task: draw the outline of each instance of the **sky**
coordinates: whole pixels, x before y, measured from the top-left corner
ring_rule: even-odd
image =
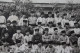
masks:
[[[80,3],[80,0],[31,0],[32,2],[37,3],[68,3],[68,1],[72,1],[71,2],[73,1],[73,3]],[[0,0],[1,1],[13,2],[12,1],[12,0]]]

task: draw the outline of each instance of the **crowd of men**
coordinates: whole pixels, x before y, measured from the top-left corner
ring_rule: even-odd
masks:
[[[18,16],[16,14],[17,11],[13,10],[14,11],[11,11],[10,15],[6,17],[5,15],[4,17],[3,10],[0,10],[0,53],[2,52],[2,53],[6,52],[4,53],[80,53],[80,23],[79,19],[78,22],[75,18],[75,15],[72,15],[68,13],[59,14],[61,13],[59,11],[53,12],[55,13],[51,12],[46,13],[42,12],[38,12],[36,13],[35,11],[31,11],[29,14],[25,13],[20,13],[22,14],[21,18]]]

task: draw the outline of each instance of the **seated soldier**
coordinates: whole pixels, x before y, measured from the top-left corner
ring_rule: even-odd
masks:
[[[21,31],[25,36],[26,31],[30,31],[30,28],[27,23],[28,21],[27,20],[23,20],[23,26],[21,26]]]
[[[39,29],[35,29],[35,33],[32,38],[32,41],[35,42],[42,42],[42,36],[39,32]]]
[[[42,43],[38,43],[38,46],[36,50],[37,53],[42,53],[43,49],[42,48]]]
[[[75,35],[74,31],[71,31],[70,33],[71,35],[69,39],[70,41],[70,45],[73,45],[73,43],[78,41],[78,37]]]
[[[65,23],[64,27],[66,31],[70,30],[70,24],[69,23]]]
[[[55,52],[55,48],[50,44],[48,47],[48,52],[50,53],[54,53]]]
[[[74,42],[73,45],[72,53],[80,53],[80,48],[78,46],[77,42]]]
[[[44,33],[42,36],[42,41],[45,42],[51,41],[51,35],[49,35],[48,31],[50,30],[47,28],[45,28]]]
[[[60,53],[62,48],[62,47],[61,43],[56,42],[55,41],[53,46],[55,49],[55,53]]]
[[[59,37],[59,41],[62,42],[66,42],[66,44],[69,44],[69,38],[66,34],[65,30],[61,31],[61,36]]]
[[[11,47],[10,45],[9,51],[10,53],[14,53],[14,52],[16,48],[16,47],[17,46],[13,45]]]
[[[35,50],[36,48],[32,46],[34,46],[32,41],[31,41],[29,42],[28,43],[28,53],[35,53],[37,51]]]
[[[8,31],[10,39],[11,38],[12,38],[13,33],[14,35],[13,30],[14,30],[11,25],[11,22],[9,21],[7,21],[6,26],[7,26],[6,30]]]
[[[79,24],[77,22],[73,24],[75,25],[73,29],[75,33],[75,34],[79,34],[80,32]]]
[[[80,28],[79,23],[77,22],[74,23],[74,28]]]
[[[5,46],[14,45],[14,44],[13,40],[9,37],[8,31],[5,31],[3,35],[1,40],[3,45]]]
[[[32,41],[33,34],[32,36],[29,31],[26,31],[26,35],[24,37],[24,43],[26,43],[30,41]]]
[[[58,29],[59,33],[65,28],[62,27],[62,23],[60,22],[56,24],[58,24]]]
[[[3,36],[2,36],[0,44],[3,44],[1,46],[2,50],[1,48],[2,52],[8,52],[9,46],[14,45],[14,44],[13,40],[9,37],[9,35],[7,31],[6,30],[3,34]]]
[[[71,48],[68,48],[66,42],[62,42],[62,44],[61,53],[71,53],[72,52]]]
[[[62,24],[60,21],[58,24],[57,22],[57,26],[59,29],[63,29]]]
[[[52,39],[55,43],[55,40],[57,42],[60,36],[58,32],[58,29],[56,28],[54,28],[54,33],[52,37]]]
[[[22,49],[21,45],[22,47],[21,40],[17,41],[16,40],[16,44],[15,47],[16,45],[14,53],[23,53]]]
[[[21,43],[23,43],[24,37],[25,36],[21,33],[21,29],[22,28],[18,27],[15,34],[14,33],[12,39],[16,45],[17,42],[15,41],[21,41]]]
[[[11,26],[13,30],[12,34],[16,33],[17,26],[17,22],[16,21],[12,21],[14,22],[11,22]]]

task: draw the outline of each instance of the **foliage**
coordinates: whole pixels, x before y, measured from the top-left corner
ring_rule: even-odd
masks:
[[[20,10],[30,10],[34,8],[34,6],[30,0],[14,0],[15,5],[18,6],[19,6]]]

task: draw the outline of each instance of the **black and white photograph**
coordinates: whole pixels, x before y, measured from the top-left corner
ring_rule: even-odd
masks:
[[[0,53],[80,53],[80,0],[0,0]]]

